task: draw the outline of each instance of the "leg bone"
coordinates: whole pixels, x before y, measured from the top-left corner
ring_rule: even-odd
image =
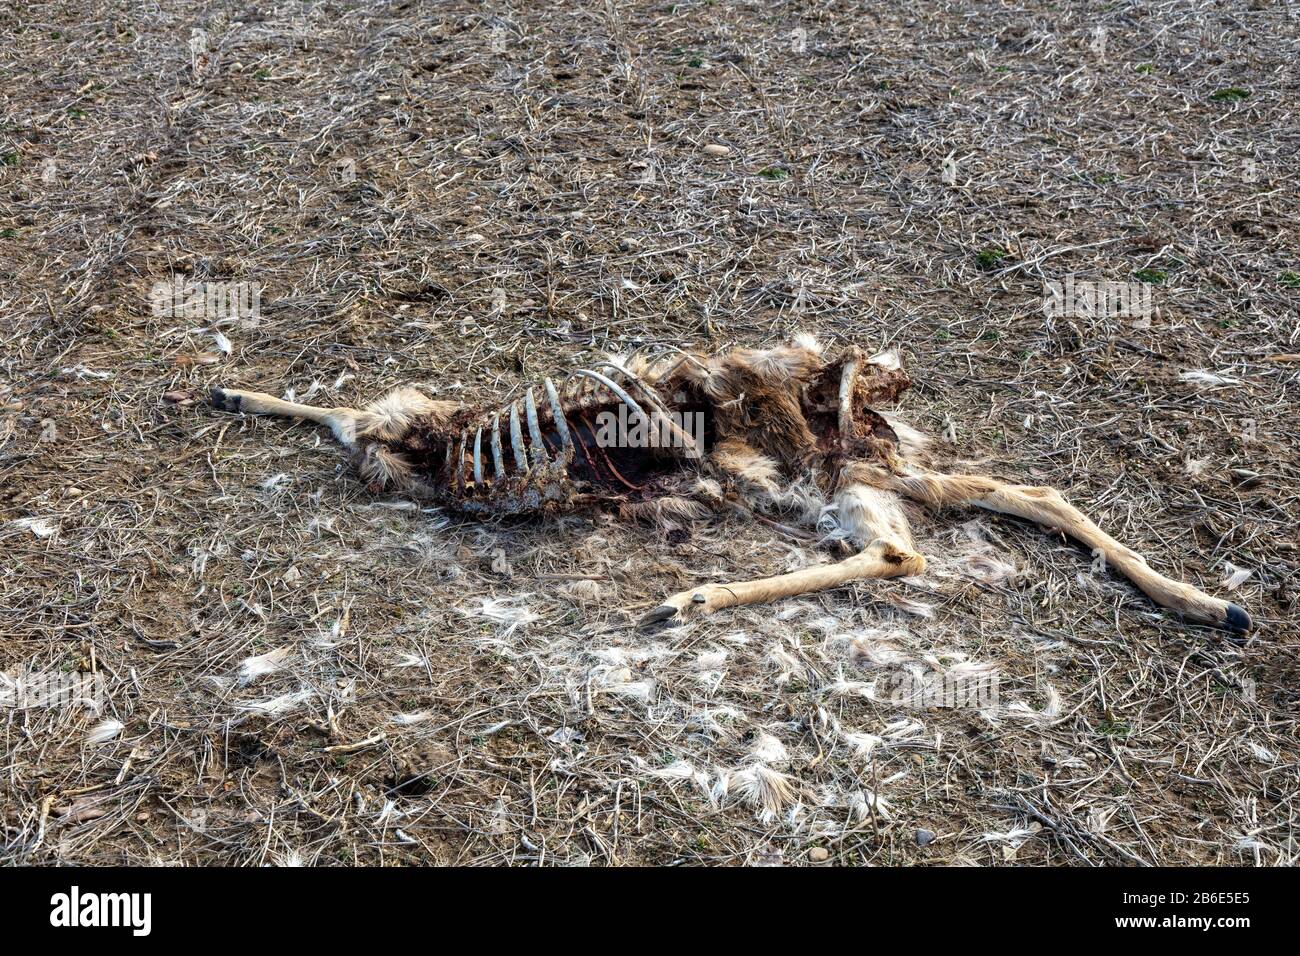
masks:
[[[1124,575],[1157,604],[1180,613],[1190,619],[1243,633],[1251,627],[1250,616],[1236,604],[1212,597],[1189,585],[1163,576],[1151,568],[1143,556],[1115,540],[1051,488],[1012,485],[984,476],[942,474],[914,468],[907,476],[890,476],[886,486],[931,505],[972,505],[1058,529],[1104,557],[1108,565]]]
[[[668,622],[736,606],[770,602],[783,598],[833,588],[857,580],[915,575],[924,572],[925,560],[921,555],[900,550],[887,541],[877,539],[862,552],[833,564],[808,568],[773,577],[728,584],[711,583],[674,594],[642,618],[641,626]]]
[[[355,444],[357,423],[364,417],[358,410],[344,407],[324,408],[286,401],[266,393],[233,389],[212,388],[210,397],[213,407],[227,411],[294,418],[328,426],[338,441],[348,447]]]

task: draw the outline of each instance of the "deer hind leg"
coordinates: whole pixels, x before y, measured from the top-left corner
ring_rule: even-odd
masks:
[[[338,441],[349,447],[355,444],[358,423],[363,420],[363,413],[347,407],[323,408],[287,401],[266,393],[214,387],[209,394],[213,407],[226,411],[285,417],[308,421],[328,426]]]
[[[915,552],[907,522],[897,498],[891,493],[860,485],[853,485],[839,493],[840,508],[845,509],[845,500],[851,497],[853,513],[851,536],[867,543],[860,553],[832,564],[807,568],[777,576],[735,583],[710,583],[672,595],[642,618],[641,626],[678,623],[690,617],[742,605],[771,602],[779,599],[832,588],[857,580],[915,575],[925,571],[925,558]]]
[[[1189,585],[1166,577],[1153,570],[1143,556],[1115,540],[1051,488],[1012,485],[984,476],[944,474],[913,468],[907,475],[891,477],[887,486],[933,506],[970,505],[1013,516],[1061,531],[1103,556],[1107,564],[1125,576],[1157,604],[1180,613],[1190,619],[1242,633],[1251,629],[1251,618],[1239,605],[1212,597]]]

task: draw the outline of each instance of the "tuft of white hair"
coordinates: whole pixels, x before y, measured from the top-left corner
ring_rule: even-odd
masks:
[[[997,557],[983,553],[976,553],[963,558],[959,569],[966,575],[991,586],[1010,580],[1014,580],[1020,573],[1016,565]]]
[[[701,652],[697,657],[693,665],[695,670],[700,672],[717,671],[723,668],[729,653],[724,649]]]
[[[1190,370],[1179,373],[1179,378],[1182,382],[1203,387],[1212,387],[1241,384],[1240,380],[1225,375],[1213,373],[1203,370]]]
[[[477,608],[458,608],[462,615],[482,617],[505,627],[499,637],[509,637],[518,627],[538,621],[540,617],[526,605],[521,602],[531,595],[526,593],[507,597],[482,598]]]
[[[92,745],[98,745],[109,742],[118,736],[124,730],[124,724],[116,719],[109,718],[102,721],[89,730],[86,737],[86,743]]]
[[[285,646],[271,651],[265,654],[246,658],[240,663],[236,676],[236,682],[238,686],[245,686],[262,676],[273,673],[282,669],[286,660],[292,653],[292,647]]]
[[[867,359],[867,364],[874,365],[886,370],[893,371],[902,369],[902,362],[900,353],[895,349],[892,349],[880,352]]]
[[[12,527],[27,531],[39,538],[45,538],[53,536],[58,530],[58,524],[50,519],[39,517],[25,517],[11,520],[8,524]]]
[[[755,764],[730,774],[728,780],[728,791],[735,794],[741,800],[757,808],[761,819],[765,822],[772,822],[786,806],[793,801],[798,791],[797,785],[793,778],[761,763]]]
[[[927,619],[933,619],[935,615],[935,605],[910,598],[895,591],[891,591],[883,595],[885,601],[907,614]]]
[[[246,702],[238,705],[238,709],[251,713],[271,717],[278,717],[290,713],[314,696],[314,691],[305,688],[298,691],[284,694],[267,700]]]
[[[750,757],[756,761],[769,764],[782,764],[788,762],[789,754],[783,742],[771,734],[760,732],[750,750]]]
[[[873,814],[876,818],[886,821],[892,819],[892,808],[883,798],[871,791],[856,791],[850,796],[849,803],[850,811],[854,818],[860,823],[872,818]]]
[[[716,707],[706,708],[693,712],[688,718],[687,726],[715,737],[727,737],[733,732],[728,725],[744,718],[743,712],[734,707],[724,705]]]
[[[1254,572],[1250,569],[1238,567],[1230,562],[1225,562],[1225,569],[1229,572],[1223,583],[1223,587],[1227,590],[1235,590],[1248,580]]]
[[[809,332],[798,332],[793,338],[793,344],[797,347],[816,355],[821,355],[823,352],[823,347],[815,335]]]
[[[849,746],[856,758],[865,760],[870,759],[875,749],[885,742],[882,738],[873,734],[857,732],[840,731],[839,739]]]

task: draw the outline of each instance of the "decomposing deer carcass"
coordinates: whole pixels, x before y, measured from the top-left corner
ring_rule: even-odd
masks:
[[[353,453],[361,475],[373,491],[392,489],[474,514],[551,513],[579,508],[614,507],[623,515],[685,522],[726,507],[744,509],[767,523],[785,527],[792,487],[830,502],[846,539],[860,550],[841,560],[759,580],[705,584],[671,596],[645,616],[645,623],[668,623],[697,614],[834,587],[853,580],[921,574],[926,566],[913,541],[899,495],[933,507],[976,506],[1058,529],[1090,549],[1161,605],[1196,621],[1243,632],[1252,624],[1244,609],[1153,571],[1141,555],[1117,542],[1050,488],[1013,485],[982,475],[936,472],[924,436],[876,409],[893,403],[910,382],[893,352],[869,358],[854,348],[828,359],[813,340],[802,337],[792,344],[765,350],[735,348],[711,357],[674,350],[657,357],[635,357],[577,371],[559,388],[549,378],[505,406],[477,407],[430,398],[413,388],[400,388],[362,409],[310,407],[256,392],[216,388],[212,404],[226,410],[294,417],[327,425]]]

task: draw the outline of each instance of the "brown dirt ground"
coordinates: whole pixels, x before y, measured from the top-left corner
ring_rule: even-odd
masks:
[[[1287,864],[1296,862],[1297,375],[1297,86],[1300,21],[1274,3],[527,3],[491,12],[474,2],[90,2],[26,2],[0,12],[0,670],[98,670],[107,680],[105,711],[12,709],[0,714],[0,859],[29,863],[800,863],[819,847],[838,864]],[[611,349],[769,343],[802,328],[831,341],[902,349],[916,382],[901,409],[957,458],[1020,481],[1054,485],[1161,569],[1221,594],[1230,563],[1253,572],[1233,595],[1259,622],[1246,641],[1177,621],[1063,541],[1009,521],[968,514],[917,515],[918,537],[937,568],[929,586],[877,582],[646,637],[629,623],[657,597],[712,575],[762,575],[818,559],[763,527],[723,518],[680,542],[597,515],[534,523],[475,523],[366,494],[317,431],[163,400],[223,383],[353,405],[399,382],[482,399]],[[835,687],[869,678],[862,647],[997,667],[1003,709],[903,711]],[[1153,284],[1152,318],[1045,318],[1045,280],[1134,277]],[[148,290],[172,276],[260,285],[258,324],[153,315]],[[759,748],[791,788],[778,813],[759,815],[740,789],[709,794]],[[1019,570],[987,584],[961,563],[979,546]],[[284,648],[280,669],[240,686],[240,660]],[[513,624],[477,614],[490,598],[529,612]],[[107,744],[85,739],[105,717],[125,725]],[[880,737],[869,758],[854,754],[851,734]],[[898,597],[934,604],[932,618],[903,612]],[[192,29],[205,30],[209,54],[194,67]],[[1187,370],[1227,377],[1220,385],[1184,380]]]

